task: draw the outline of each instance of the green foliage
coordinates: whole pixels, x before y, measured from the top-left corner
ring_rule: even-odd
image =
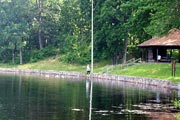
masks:
[[[11,50],[6,48],[5,49],[1,49],[0,54],[1,58],[0,56],[0,62],[3,63],[11,63],[12,62],[11,59]]]
[[[148,64],[144,63],[146,64],[141,64],[128,67],[124,69],[121,68],[121,66],[116,66],[114,70],[113,69],[112,74],[126,75],[131,76],[137,76],[151,78],[161,79],[170,80],[173,82],[179,82],[180,80],[180,73],[177,71],[180,71],[180,64],[177,63],[176,66],[176,75],[174,78],[172,75],[172,68],[171,63],[167,64],[161,63],[163,64],[159,63],[158,64],[154,63],[156,64],[146,63]]]
[[[178,52],[180,51],[176,50],[173,50],[172,55],[173,59],[177,62],[178,62],[178,58],[179,56]]]
[[[177,120],[180,120],[180,115],[179,112],[176,116]]]
[[[50,46],[50,47],[45,48],[41,50],[34,50],[31,52],[30,61],[31,62],[36,62],[40,60],[42,60],[49,57],[55,56],[57,54],[57,50],[53,47]]]
[[[95,24],[94,22],[95,28],[95,57],[99,58],[113,58],[113,57],[118,55],[123,49],[124,43],[124,39],[126,39],[127,35],[126,27],[123,25],[125,24],[127,19],[126,17],[126,13],[122,10],[120,8],[121,4],[121,0],[107,0],[101,3],[102,7],[96,10],[95,13],[96,14],[100,14],[97,16],[95,16]]]
[[[173,101],[173,104],[175,108],[180,109],[180,100],[177,100],[177,99]]]
[[[173,104],[176,109],[180,109],[180,100],[175,99],[173,102]],[[180,115],[179,112],[176,116],[177,120],[180,120]]]
[[[8,0],[10,1],[2,0],[0,6],[0,61],[3,62],[12,63],[20,60],[20,53],[22,52],[23,61],[28,62],[33,62],[55,55],[59,52],[64,55],[60,59],[68,63],[80,63],[85,64],[90,62],[91,29],[91,0],[42,0],[42,12],[38,7],[38,2],[35,0]],[[99,0],[94,2],[94,60],[99,61],[105,59],[122,59],[125,55],[126,41],[128,41],[127,47],[128,49],[127,54],[128,58],[139,57],[140,53],[136,46],[140,43],[154,36],[160,36],[165,34],[172,28],[180,28],[180,2],[176,0],[171,1],[167,0],[160,1],[150,0]],[[38,50],[40,45],[39,38],[40,35],[42,39],[43,50]],[[39,20],[40,16],[39,15],[41,11],[41,23]],[[41,35],[38,34],[41,28]],[[52,46],[51,50],[48,46]]]
[[[128,51],[127,55],[128,57],[126,58],[130,59],[135,58],[139,58],[141,56],[139,51],[140,51],[139,47],[138,49],[136,45],[129,45],[128,47]]]
[[[88,54],[82,54],[79,52],[78,54],[78,51],[72,51],[74,52],[69,52],[61,56],[59,60],[62,61],[66,62],[67,63],[74,63],[85,64],[90,63],[90,53]]]

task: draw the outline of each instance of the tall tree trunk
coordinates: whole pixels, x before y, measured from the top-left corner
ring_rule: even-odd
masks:
[[[22,47],[20,47],[20,66],[23,62],[22,61]]]
[[[38,13],[39,21],[38,19],[39,24],[38,35],[39,44],[39,48],[42,49],[43,48],[42,41],[42,33],[41,35],[42,31],[41,29],[43,28],[41,28],[42,22],[42,14],[41,16],[42,12],[42,0],[38,0]]]
[[[117,65],[118,64],[119,56],[120,55],[114,55],[112,59],[112,63],[113,65]]]
[[[14,48],[12,51],[12,63],[14,64],[15,63],[15,59]]]
[[[17,47],[15,43],[14,45],[14,49],[12,51],[12,63],[15,64],[16,51],[16,47]]]
[[[127,50],[127,43],[128,41],[126,36],[124,43],[124,47],[123,58],[123,64],[127,63],[126,62],[126,60],[127,54],[126,56]]]

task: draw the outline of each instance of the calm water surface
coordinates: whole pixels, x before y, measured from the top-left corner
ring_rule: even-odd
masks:
[[[0,75],[0,120],[89,120],[89,110],[90,90],[91,82],[88,80],[65,80],[45,78],[31,77],[27,77],[11,75],[10,76],[4,75]],[[110,81],[106,82],[95,81],[93,82],[92,113],[92,120],[148,120],[152,119],[145,114],[136,113],[131,110],[137,110],[137,105],[152,102],[162,103],[164,104],[175,98],[176,93],[166,90],[160,90],[153,88],[148,88],[145,86],[138,86],[141,88],[134,87],[134,85],[127,85],[127,83],[123,83]]]

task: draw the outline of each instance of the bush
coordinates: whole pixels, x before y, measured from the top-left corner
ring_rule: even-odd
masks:
[[[46,48],[45,48],[41,50],[33,50],[31,53],[30,63],[31,62],[38,62],[36,61],[42,60],[49,57],[55,56],[57,53],[56,49],[52,47],[48,47]]]
[[[178,109],[180,109],[180,100],[177,100],[177,99],[173,101],[174,107]]]
[[[176,116],[177,120],[180,120],[180,114],[177,114]]]
[[[59,60],[67,63],[73,63],[86,64],[90,62],[90,54],[82,54],[78,53],[80,54],[73,52],[69,52],[61,56]]]
[[[136,45],[129,45],[128,48],[127,59],[137,58],[141,57],[140,52],[140,51]]]

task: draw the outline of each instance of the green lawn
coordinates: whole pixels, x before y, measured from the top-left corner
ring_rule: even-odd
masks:
[[[176,76],[174,77],[172,77],[171,72],[172,72],[171,67],[171,63],[145,63],[147,64],[142,64],[136,65],[123,69],[122,69],[119,67],[115,67],[115,68],[112,72],[112,74],[124,75],[135,76],[139,76],[152,78],[163,79],[170,80],[174,82],[180,82],[180,64],[176,64]]]
[[[25,69],[31,69],[46,70],[50,70],[65,71],[76,71],[86,73],[86,65],[74,64],[69,64],[61,62],[58,61],[58,58],[48,58],[50,59],[43,60],[36,63],[32,63],[21,65],[16,66],[16,68]],[[99,69],[103,68],[103,65],[104,67],[107,63],[107,61],[103,61],[100,63],[95,63],[94,66],[95,71],[97,71]]]
[[[137,76],[153,78],[161,79],[170,80],[174,82],[180,82],[180,64],[177,64],[176,67],[176,77],[172,77],[171,74],[171,64],[169,63],[142,63],[144,64],[140,64],[128,67],[123,69],[119,66],[117,66],[113,67],[113,71],[110,72],[110,74],[124,75],[133,76]],[[67,71],[76,71],[86,73],[86,65],[71,64],[67,64],[62,62],[59,62],[58,59],[54,58],[55,59],[51,58],[35,63],[31,63],[22,65],[18,65],[16,66],[14,65],[0,64],[0,67],[7,68],[12,68],[29,69],[48,70]],[[94,64],[94,72],[97,73],[102,73],[105,71],[106,67],[104,67],[107,63],[106,61],[102,61],[104,62]]]
[[[58,61],[58,59],[54,59],[50,58],[50,59],[43,60],[36,63],[31,63],[22,65],[18,65],[17,68],[24,69],[31,69],[46,70],[50,70],[65,71],[76,71],[83,72],[86,68],[86,66],[74,64],[68,64],[61,62]]]

